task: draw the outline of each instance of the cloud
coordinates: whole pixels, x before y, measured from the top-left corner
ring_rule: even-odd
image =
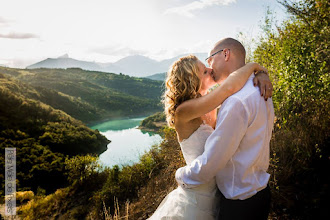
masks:
[[[16,57],[15,58],[7,59],[0,59],[0,66],[6,67],[19,68],[26,68],[26,67],[42,60],[41,58],[33,58],[19,57],[21,58]]]
[[[28,33],[19,33],[11,32],[13,33],[5,34],[0,34],[0,38],[18,39],[27,39],[34,38],[38,38],[40,37],[34,34]]]
[[[4,24],[8,23],[8,20],[7,20],[2,17],[0,17],[0,24]]]
[[[194,17],[194,15],[192,12],[196,10],[200,10],[211,6],[222,5],[228,5],[234,3],[236,3],[236,0],[198,0],[200,1],[195,1],[183,6],[170,8],[165,11],[164,14],[177,14],[189,17]]]
[[[137,55],[137,54],[141,55],[146,53],[148,51],[142,50],[132,49],[132,48],[120,46],[107,46],[105,47],[97,47],[89,50],[89,52],[99,53],[99,54],[115,56],[122,56]]]
[[[0,16],[0,26],[8,26],[8,25],[11,21],[8,20]]]

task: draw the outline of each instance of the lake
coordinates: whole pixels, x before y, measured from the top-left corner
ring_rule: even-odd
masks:
[[[152,145],[159,144],[162,140],[161,136],[156,133],[141,131],[138,127],[141,121],[145,118],[135,118],[131,119],[112,120],[95,125],[90,128],[97,129],[108,139],[112,141],[107,145],[108,149],[103,153],[99,157],[100,163],[106,166],[112,167],[114,165],[130,165],[139,161],[140,156],[150,149]]]

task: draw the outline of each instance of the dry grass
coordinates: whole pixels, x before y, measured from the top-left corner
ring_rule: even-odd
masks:
[[[175,189],[177,186],[175,179],[175,173],[178,168],[184,166],[185,164],[175,131],[171,129],[166,132],[165,140],[162,144],[162,165],[158,165],[164,167],[155,175],[151,174],[149,179],[145,186],[144,186],[139,190],[137,198],[133,200],[129,206],[130,219],[146,219],[151,216],[158,206],[168,193]]]
[[[104,201],[103,204],[103,209],[105,220],[128,220],[129,218],[129,201],[126,201],[125,206],[125,211],[124,216],[121,216],[118,200],[115,197],[115,202],[114,213],[112,216],[110,213],[110,207],[108,208],[106,208]]]
[[[63,188],[65,189],[59,189],[53,194],[51,194],[47,196],[39,197],[35,197],[26,204],[22,205],[20,209],[20,213],[24,220],[25,219],[44,219],[53,215],[54,215],[54,210],[60,210],[62,205],[58,202],[61,201],[65,201],[69,193],[68,188]]]

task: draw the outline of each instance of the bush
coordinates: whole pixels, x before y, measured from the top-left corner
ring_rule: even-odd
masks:
[[[275,109],[276,119],[273,137],[271,141],[271,166],[273,193],[276,203],[272,203],[277,216],[313,218],[320,217],[326,213],[325,204],[325,195],[329,193],[328,186],[329,176],[324,174],[329,166],[329,129],[330,119],[328,115],[330,111],[329,104],[329,61],[330,55],[328,46],[330,33],[329,22],[329,0],[306,0],[291,4],[286,1],[281,2],[293,16],[275,29],[271,19],[267,18],[263,34],[267,36],[260,39],[259,44],[254,53],[254,61],[260,63],[270,71],[274,86],[274,93],[273,100]]]
[[[24,219],[49,219],[51,215],[52,216],[56,215],[57,209],[62,208],[66,208],[64,207],[68,205],[66,198],[68,197],[69,193],[69,188],[64,188],[66,189],[59,189],[54,193],[47,196],[44,196],[34,197],[34,199],[30,201],[19,209],[18,212]]]
[[[98,157],[95,157],[90,155],[78,156],[80,155],[70,158],[66,158],[65,163],[65,168],[67,171],[68,180],[72,185],[76,185],[76,184],[80,185],[85,182],[85,183],[88,182],[92,181],[95,176],[102,167],[99,165],[98,161]]]
[[[21,192],[16,192],[16,199],[19,203],[20,204],[24,203],[33,199],[34,197],[34,193],[31,191],[25,191]]]

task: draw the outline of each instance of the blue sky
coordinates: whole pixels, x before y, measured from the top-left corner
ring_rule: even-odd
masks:
[[[276,13],[276,18],[280,23],[285,17],[285,12],[282,6],[275,0],[198,0],[194,1],[182,0],[96,0],[59,0],[55,1],[45,0],[0,0],[1,7],[0,12],[0,64],[12,67],[24,68],[28,65],[49,57],[57,57],[67,53],[73,58],[87,61],[106,62],[113,62],[126,56],[133,55],[143,55],[158,60],[164,59],[187,53],[207,52],[215,42],[225,37],[232,37],[237,38],[239,32],[243,32],[248,38],[257,37],[260,33],[259,26],[265,15],[267,6]]]

